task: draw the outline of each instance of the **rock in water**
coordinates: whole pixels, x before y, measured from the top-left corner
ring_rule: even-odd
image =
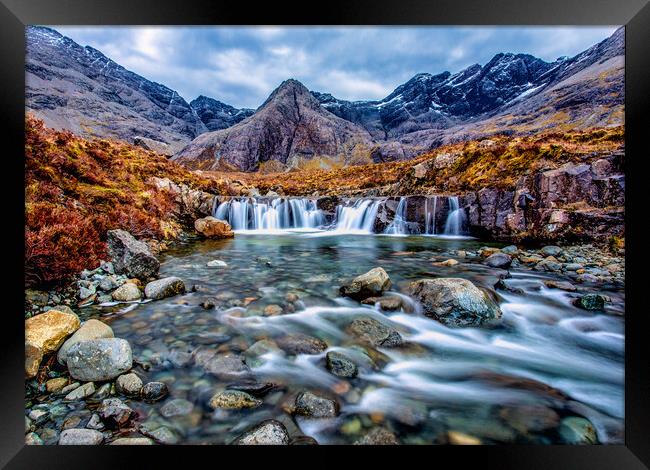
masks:
[[[294,334],[289,334],[277,339],[277,345],[284,351],[289,354],[297,355],[298,354],[317,354],[327,349],[327,344],[323,341],[317,338],[299,333]]]
[[[356,445],[398,445],[400,444],[395,434],[385,428],[379,427],[374,428],[361,438],[353,443]]]
[[[48,311],[25,320],[25,345],[26,359],[25,364],[26,368],[25,372],[28,377],[32,377],[36,375],[43,355],[54,352],[62,345],[66,338],[76,331],[80,325],[80,321],[77,315],[53,310]]]
[[[459,278],[440,278],[414,281],[408,287],[408,293],[422,304],[425,315],[432,317],[448,326],[474,326],[501,318],[502,312],[494,300],[484,291],[477,287],[470,281]]]
[[[146,280],[152,277],[156,277],[160,266],[159,262],[151,252],[147,244],[137,240],[129,233],[123,230],[111,230],[107,232],[107,241],[108,251],[113,261],[114,268],[117,273],[123,273],[130,277],[134,277],[142,280]]]
[[[364,317],[356,319],[349,324],[348,330],[352,335],[369,344],[375,347],[393,347],[402,345],[404,342],[402,337],[395,329],[391,328],[372,318],[368,317]]]
[[[560,436],[565,443],[573,445],[580,444],[598,444],[598,440],[596,430],[591,422],[584,418],[572,416],[562,419],[559,429]]]
[[[223,409],[233,409],[254,408],[259,406],[263,403],[262,400],[257,399],[245,392],[237,390],[224,390],[226,391],[218,392],[209,400],[209,406],[214,409],[222,408]]]
[[[241,356],[233,354],[218,354],[213,357],[206,363],[204,367],[207,372],[223,380],[239,379],[250,374],[250,370]]]
[[[122,438],[118,438],[109,444],[111,445],[154,445],[154,443],[151,439],[144,437],[126,437]]]
[[[184,282],[180,278],[172,276],[156,280],[149,283],[145,286],[145,294],[147,298],[158,300],[164,298],[180,294],[185,293],[186,289]]]
[[[130,282],[126,282],[112,293],[112,299],[116,301],[125,302],[136,301],[141,299],[142,294],[139,288],[134,284]]]
[[[585,294],[574,301],[574,304],[578,307],[587,310],[603,310],[606,299],[607,300],[605,296],[598,294]]]
[[[116,388],[117,392],[127,396],[139,396],[142,390],[143,386],[142,380],[134,373],[130,373],[121,375],[117,378],[116,383]]]
[[[181,398],[177,398],[172,400],[167,401],[160,410],[161,415],[166,418],[169,418],[177,416],[182,416],[187,415],[191,413],[194,407],[190,401]]]
[[[113,379],[132,368],[132,353],[130,345],[126,340],[117,338],[101,338],[79,342],[68,349],[67,363],[70,374],[75,379],[83,381],[104,381]]]
[[[383,268],[377,267],[355,278],[350,282],[340,288],[340,294],[360,301],[370,297],[378,297],[382,296],[383,292],[391,287],[391,282],[389,276]]]
[[[57,359],[60,364],[65,365],[69,349],[75,344],[86,340],[104,338],[110,338],[115,337],[111,327],[100,321],[95,319],[89,319],[81,325],[81,326],[70,338],[66,340],[60,348],[57,355]]]
[[[485,260],[485,264],[491,267],[503,269],[506,269],[510,267],[512,260],[510,256],[504,253],[494,253]]]
[[[103,400],[97,411],[104,423],[113,428],[119,428],[124,426],[134,417],[135,413],[134,411],[119,399],[115,398],[110,398]]]
[[[67,429],[62,431],[60,435],[58,445],[99,445],[103,440],[103,434],[99,431],[88,429]]]
[[[211,216],[208,217],[197,219],[194,224],[196,231],[206,238],[231,238],[235,235],[230,225],[224,221]]]
[[[309,392],[302,392],[296,398],[294,412],[295,414],[314,418],[319,418],[334,417],[338,415],[339,410],[339,406],[336,401],[321,397]]]
[[[271,419],[269,420],[265,420],[244,433],[233,441],[232,445],[289,445],[289,436],[285,426],[281,422]]]
[[[340,352],[331,351],[326,354],[327,368],[335,375],[342,377],[356,377],[358,373],[357,365]]]
[[[150,402],[154,402],[162,399],[166,397],[169,393],[168,388],[166,384],[162,382],[149,382],[143,386],[142,391],[142,396],[144,400]]]

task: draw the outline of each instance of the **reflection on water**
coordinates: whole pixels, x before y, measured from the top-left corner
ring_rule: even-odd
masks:
[[[188,286],[197,285],[197,292],[148,303],[99,309],[118,337],[129,340],[138,361],[152,365],[148,372],[138,371],[148,379],[166,381],[173,397],[186,398],[196,405],[192,415],[164,419],[160,414],[162,404],[129,403],[139,411],[142,421],[165,424],[176,432],[184,443],[227,443],[251,425],[272,417],[282,419],[293,435],[308,434],[322,443],[350,443],[377,423],[389,427],[406,443],[437,443],[442,432],[453,430],[478,437],[485,443],[560,443],[556,429],[536,430],[533,425],[527,427],[507,412],[523,405],[540,405],[560,416],[585,416],[595,424],[601,443],[621,443],[623,438],[624,319],[619,315],[582,311],[570,305],[571,293],[546,288],[541,281],[550,275],[513,269],[509,284],[524,290],[525,295],[499,292],[503,320],[497,327],[451,329],[419,313],[418,308],[388,313],[337,296],[341,281],[380,265],[389,273],[397,296],[411,280],[431,276],[464,277],[483,287],[493,287],[500,273],[467,258],[453,268],[432,264],[449,258],[452,250],[476,250],[485,243],[476,240],[373,236],[315,236],[309,234],[239,235],[232,240],[196,242],[166,254],[160,274],[180,276]],[[264,397],[264,406],[243,411],[213,412],[206,405],[211,395],[233,382],[204,373],[205,358],[218,351],[243,355],[257,381],[274,383],[276,387]],[[358,316],[370,316],[397,329],[409,344],[404,348],[374,350],[357,342],[346,333],[346,325]],[[338,399],[342,414],[335,419],[290,421],[285,409],[297,392],[306,389]],[[328,350],[317,354],[288,355],[274,347],[261,351],[258,341],[280,337],[289,333],[304,333],[327,342]],[[358,365],[359,376],[348,380],[331,374],[325,367],[326,351],[341,351]],[[623,309],[622,292],[608,291],[614,311]],[[208,268],[205,263],[216,258],[227,262],[227,268]],[[206,310],[199,304],[210,298],[217,308]]]

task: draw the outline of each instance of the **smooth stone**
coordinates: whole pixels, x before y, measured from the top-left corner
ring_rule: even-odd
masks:
[[[126,340],[118,338],[99,338],[101,339],[87,340],[75,344],[68,350],[67,361],[68,368],[72,377],[82,381],[104,381],[113,379],[132,368],[132,353],[130,345]]]
[[[76,388],[69,393],[64,397],[64,400],[69,401],[74,401],[83,399],[88,397],[95,393],[95,386],[93,382],[89,382]]]
[[[522,406],[503,408],[500,412],[500,416],[512,427],[523,434],[541,432],[556,428],[560,422],[560,416],[552,409],[542,405],[520,405]]]
[[[547,256],[551,256],[555,257],[558,256],[562,253],[562,249],[560,247],[556,246],[552,246],[548,245],[550,246],[545,246],[540,250],[543,255],[549,257]]]
[[[296,436],[291,439],[289,445],[318,445],[318,442],[313,437],[307,436]]]
[[[104,423],[110,427],[119,428],[127,424],[134,416],[135,412],[121,400],[117,398],[109,398],[103,400],[101,404],[97,409],[98,414]]]
[[[235,409],[254,408],[259,406],[263,403],[262,400],[257,399],[245,392],[237,390],[224,390],[213,395],[209,402],[209,406],[213,409]]]
[[[143,387],[143,383],[141,379],[134,373],[129,373],[118,376],[115,384],[117,392],[127,396],[136,396],[140,395]]]
[[[60,391],[67,385],[68,379],[63,377],[54,378],[49,380],[45,383],[47,393],[55,393]]]
[[[50,310],[25,320],[25,344],[30,346],[26,350],[25,372],[28,377],[32,377],[36,375],[43,355],[54,352],[64,343],[65,339],[76,331],[80,325],[80,321],[78,315],[54,310]]]
[[[514,254],[515,254],[518,252],[518,248],[514,245],[510,245],[503,248],[501,248],[501,252],[509,255]]]
[[[113,441],[108,445],[155,445],[152,439],[145,437],[121,437],[123,438],[118,438]]]
[[[382,427],[375,427],[361,438],[353,443],[356,445],[399,445],[400,443],[394,433]]]
[[[559,429],[559,434],[562,440],[567,444],[575,445],[584,444],[599,444],[596,429],[590,421],[584,418],[578,417],[569,417],[562,419]]]
[[[384,269],[380,267],[376,267],[367,272],[355,278],[351,281],[340,288],[340,294],[360,301],[366,298],[374,296],[381,296],[385,290],[391,289],[391,282],[389,277]]]
[[[112,299],[116,301],[126,302],[139,300],[142,298],[142,294],[139,288],[133,283],[127,282],[115,290],[112,294]]]
[[[81,386],[82,385],[78,382],[74,382],[62,388],[60,391],[61,394],[66,394],[75,389]]]
[[[196,231],[203,236],[207,238],[231,238],[235,235],[230,225],[224,221],[211,216],[195,220],[194,226]]]
[[[350,334],[364,342],[376,347],[396,347],[404,344],[404,340],[397,330],[393,329],[370,317],[362,317],[354,320],[349,324],[347,329]]]
[[[336,376],[349,378],[356,377],[358,373],[358,366],[343,354],[335,351],[331,351],[326,354],[326,362],[328,370]]]
[[[60,364],[65,365],[69,349],[75,344],[87,340],[103,338],[113,338],[114,334],[110,326],[96,319],[89,319],[81,325],[79,329],[69,338],[63,343],[58,352],[57,359]]]
[[[302,392],[296,397],[294,410],[294,414],[314,418],[319,418],[334,417],[338,415],[339,410],[339,406],[337,402],[323,397],[318,396],[310,392]]]
[[[280,421],[269,419],[258,424],[235,439],[232,444],[235,445],[288,445],[290,440],[286,427]]]
[[[151,402],[158,401],[166,397],[169,393],[168,387],[165,383],[161,382],[149,382],[143,386],[142,391],[142,396],[144,400]]]
[[[574,301],[574,305],[580,308],[587,310],[603,310],[605,303],[607,299],[605,296],[598,294],[594,294],[592,293],[581,296]]]
[[[512,262],[512,258],[508,254],[502,253],[494,253],[485,259],[484,263],[489,266],[496,268],[505,269],[509,268]]]
[[[281,337],[276,340],[278,347],[287,353],[292,355],[305,354],[317,354],[325,351],[328,347],[326,343],[318,338],[299,333],[289,334]]]
[[[478,438],[461,432],[452,430],[447,432],[446,435],[448,443],[452,445],[481,445],[482,441]]]
[[[67,429],[62,431],[59,438],[59,445],[97,445],[101,444],[104,438],[102,433],[96,430],[88,429]]]
[[[560,264],[557,259],[552,256],[550,256],[538,262],[535,266],[535,270],[540,271],[556,272],[560,271],[562,268],[561,262]]]
[[[241,356],[233,354],[218,354],[208,360],[204,368],[209,373],[223,380],[237,379],[250,374],[250,370]]]
[[[545,280],[544,283],[548,288],[553,288],[572,292],[577,290],[576,286],[567,281],[547,280]]]
[[[168,401],[164,404],[160,410],[161,415],[166,418],[169,418],[177,416],[182,416],[190,414],[195,406],[189,401],[181,398],[177,398]]]
[[[502,315],[500,308],[492,298],[483,290],[477,287],[470,281],[460,278],[439,278],[421,280],[410,283],[407,290],[408,294],[417,300],[422,304],[424,314],[435,319],[448,326],[474,326],[500,319]]]
[[[170,276],[150,282],[145,287],[145,294],[147,298],[157,300],[168,297],[174,296],[180,294],[185,293],[186,287],[183,281],[179,278],[174,276]]]

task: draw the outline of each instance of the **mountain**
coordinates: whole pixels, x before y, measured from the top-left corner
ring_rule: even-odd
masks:
[[[255,113],[255,110],[246,108],[238,109],[212,98],[202,95],[190,102],[190,105],[195,111],[208,130],[213,131],[223,129],[230,127]]]
[[[277,87],[252,116],[227,129],[202,134],[173,158],[177,161],[191,168],[204,169],[231,168],[247,171],[255,171],[269,162],[286,167],[294,167],[305,161],[316,160],[326,165],[355,163],[359,158],[367,159],[372,147],[372,139],[369,133],[360,126],[336,116],[325,109],[303,84],[290,78]]]
[[[26,62],[26,109],[45,122],[48,127],[66,129],[85,137],[110,137],[130,142],[149,142],[171,155],[207,129],[193,108],[176,92],[163,85],[148,80],[124,68],[90,46],[83,47],[51,28],[28,26],[26,30],[27,49]]]
[[[316,92],[312,93],[325,108],[338,116],[363,126],[378,140],[395,140],[405,143],[413,143],[415,137],[406,135],[430,129],[430,134],[442,138],[447,134],[446,129],[457,129],[467,123],[489,120],[493,116],[504,115],[511,111],[528,115],[525,108],[537,112],[546,104],[552,106],[554,111],[559,112],[568,107],[583,107],[567,121],[580,125],[585,114],[589,114],[594,103],[602,99],[614,107],[623,105],[624,28],[620,28],[612,36],[572,58],[562,57],[551,64],[528,54],[498,53],[484,66],[475,64],[453,75],[448,72],[437,74],[420,73],[394,90],[390,95],[380,101],[347,101],[337,99],[330,94]],[[561,101],[546,92],[564,88],[569,77],[575,77],[575,91]],[[609,112],[604,112],[601,118],[585,120],[593,125],[606,123]],[[594,73],[598,76],[607,75],[607,84],[594,83]],[[535,95],[544,99],[531,100]]]

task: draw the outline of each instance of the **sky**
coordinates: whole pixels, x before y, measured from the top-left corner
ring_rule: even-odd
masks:
[[[528,53],[551,62],[561,56],[572,56],[611,35],[617,27],[309,27],[182,27],[168,26],[158,27],[52,26],[82,46],[90,45],[129,70],[177,91],[188,102],[202,94],[237,107],[257,108],[280,83],[289,78],[296,78],[311,90],[331,93],[339,99],[354,100],[382,99],[417,73],[426,72],[435,74],[447,71],[454,73],[476,63],[483,65],[499,52]]]

